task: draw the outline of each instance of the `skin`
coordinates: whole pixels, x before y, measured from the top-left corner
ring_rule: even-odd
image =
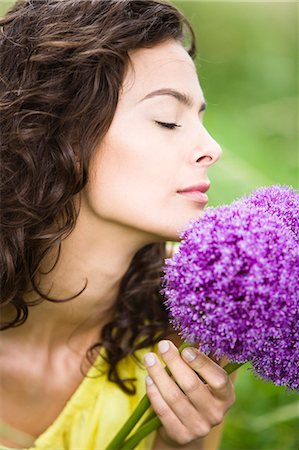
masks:
[[[223,420],[225,412],[234,404],[234,391],[232,382],[224,370],[218,364],[195,348],[183,349],[181,358],[176,346],[169,339],[159,342],[159,351],[161,357],[173,375],[173,379],[169,377],[159,359],[152,353],[145,355],[145,362],[149,375],[146,380],[148,397],[163,426],[158,435],[170,445],[180,444],[185,448],[200,448],[197,446],[185,446],[191,443],[202,444],[202,438],[208,435],[213,427],[220,424]],[[196,374],[200,375],[208,384],[204,384]]]
[[[203,112],[199,113],[204,99],[193,62],[182,46],[174,41],[169,41],[149,49],[140,49],[130,54],[131,62],[125,77],[114,119],[91,164],[89,183],[81,194],[81,209],[75,229],[62,243],[61,258],[54,270],[42,277],[40,287],[52,297],[65,298],[77,293],[88,279],[87,289],[77,298],[61,304],[45,302],[30,309],[28,321],[20,327],[4,331],[0,350],[0,362],[5,369],[2,373],[0,392],[2,403],[1,417],[11,425],[36,437],[52,423],[81,382],[80,364],[87,349],[97,338],[101,329],[112,318],[119,285],[135,253],[146,244],[168,240],[178,241],[180,232],[189,222],[202,214],[204,206],[176,192],[209,179],[206,170],[221,157],[221,149],[202,124]],[[169,342],[171,348],[161,356],[184,391],[183,394],[156,358],[153,365],[146,364],[153,384],[147,386],[148,395],[163,424],[156,445],[163,441],[164,449],[179,444],[186,446],[195,439],[204,437],[219,422],[233,402],[233,390],[231,382],[222,368],[209,358],[199,353],[192,363],[180,356],[176,347]],[[177,90],[186,94],[192,99],[193,106],[186,106],[170,95],[158,95],[144,99],[151,92],[164,88]],[[55,251],[43,263],[43,272],[52,265]],[[156,122],[172,123],[180,126],[171,128]],[[208,382],[205,386],[195,374],[194,370]],[[29,291],[26,296],[28,300],[37,297]]]

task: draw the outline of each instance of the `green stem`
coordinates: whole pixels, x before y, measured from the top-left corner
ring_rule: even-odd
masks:
[[[155,417],[148,421],[135,432],[130,438],[125,441],[123,445],[119,450],[130,450],[134,449],[143,438],[155,430],[160,427],[161,423],[159,418],[156,415]]]
[[[141,440],[145,438],[148,434],[157,429],[161,424],[160,420],[156,416],[154,412],[152,412],[143,423],[131,437],[125,441],[123,445],[119,450],[131,450],[135,448]],[[224,368],[228,374],[232,373],[240,367],[246,363],[240,363],[232,362],[227,364]]]
[[[134,436],[134,441],[138,442],[135,445],[148,434],[160,426],[160,422],[153,411],[143,421],[135,433],[126,441],[126,439],[139,421],[150,406],[150,402],[146,394],[145,394],[131,415],[113,439],[108,445],[105,450],[112,450],[119,449],[123,450],[122,445],[127,445],[128,441],[130,443],[128,445],[133,445],[131,440]],[[237,363],[229,363],[225,368],[225,369],[229,375],[231,373],[243,364]],[[183,342],[179,349],[180,354],[184,348],[190,346],[190,344]],[[167,374],[170,374],[170,370],[166,367]]]
[[[226,371],[228,375],[229,375],[239,368],[240,367],[246,363],[242,363],[232,362],[230,363],[228,363],[224,368]],[[146,423],[156,416],[155,412],[153,410],[144,420],[139,427],[138,430]],[[206,381],[204,380],[200,377],[202,381],[206,384]]]
[[[146,394],[140,401],[136,408],[128,419],[113,439],[108,445],[105,450],[115,450],[120,448],[120,446],[135,426],[139,420],[146,411],[150,405],[150,402]]]
[[[246,363],[230,362],[224,368],[228,375],[229,375],[245,364],[247,364],[247,361]]]
[[[113,439],[108,445],[105,450],[114,450],[119,448],[119,447],[125,440],[140,419],[149,407],[150,406],[150,402],[146,394],[145,394],[131,415]],[[185,341],[179,348],[180,352],[189,345]],[[166,367],[167,374],[170,374],[170,370]],[[145,423],[150,419],[146,418]]]
[[[156,413],[153,411],[151,411],[149,415],[142,421],[140,426],[139,426],[138,430],[146,423],[155,417],[156,417]]]

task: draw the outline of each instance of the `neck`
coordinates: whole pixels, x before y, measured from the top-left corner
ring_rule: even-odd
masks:
[[[87,282],[85,290],[75,298],[65,302],[44,300],[38,305],[29,307],[29,317],[23,326],[8,331],[19,335],[20,339],[26,335],[26,344],[54,346],[69,342],[70,338],[80,346],[79,342],[93,341],[99,337],[99,329],[112,320],[115,309],[115,303],[119,290],[120,283],[137,251],[145,245],[151,243],[148,235],[144,236],[138,231],[114,224],[101,222],[98,217],[94,220],[87,215],[85,210],[80,210],[75,228],[61,244],[60,258],[54,268],[48,273],[56,259],[58,249],[52,249],[44,260],[40,269],[41,274],[37,280],[38,289],[52,299],[66,299],[79,293]],[[35,291],[30,291],[25,296],[26,300],[34,300],[40,297]]]

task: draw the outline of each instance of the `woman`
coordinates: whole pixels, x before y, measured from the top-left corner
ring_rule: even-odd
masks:
[[[207,169],[219,159],[222,150],[202,125],[205,102],[192,59],[195,54],[194,34],[186,19],[170,4],[156,0],[24,0],[18,2],[1,22],[1,59],[2,205],[2,255],[4,268],[1,316],[3,330],[0,351],[2,371],[1,393],[2,447],[48,449],[103,449],[146,391],[162,423],[160,430],[142,443],[140,449],[202,448],[210,439],[212,428],[219,423],[234,400],[232,383],[223,369],[210,358],[196,351],[178,352],[159,291],[167,241],[178,241],[179,232],[193,219],[201,215],[207,202],[206,192],[209,186]],[[180,388],[167,373],[154,351],[158,341],[160,358],[168,365]],[[207,381],[206,385],[201,382],[197,373]],[[6,429],[15,430],[13,436]]]

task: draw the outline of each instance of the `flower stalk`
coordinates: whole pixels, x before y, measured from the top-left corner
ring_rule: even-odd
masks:
[[[126,440],[119,450],[131,450],[135,448],[141,440],[145,438],[149,434],[155,430],[160,427],[161,423],[159,419],[153,411],[147,418],[140,426],[137,430],[131,437]],[[227,364],[224,368],[229,375],[246,363],[238,363],[232,362]]]
[[[136,408],[128,419],[119,431],[106,448],[106,450],[111,450],[120,449],[123,443],[129,434],[133,429],[140,419],[150,406],[150,402],[146,394],[140,401]]]
[[[157,429],[162,424],[153,410],[140,425],[134,434],[127,439],[129,435],[150,407],[150,402],[147,395],[145,394],[131,415],[113,439],[108,445],[105,450],[113,450],[117,449],[122,450],[131,450],[135,448],[141,440],[153,431]],[[238,369],[244,363],[239,363],[231,362],[224,367],[227,373],[229,374]],[[179,349],[180,354],[183,349],[190,346],[190,343],[184,342]],[[170,374],[170,370],[166,367],[167,374]]]
[[[112,450],[119,449],[121,444],[122,444],[138,422],[142,416],[143,416],[150,406],[150,402],[147,395],[145,394],[131,415],[113,439],[108,445],[105,450]],[[179,349],[180,354],[184,348],[185,348],[191,345],[186,342],[183,342]],[[170,374],[170,370],[166,367],[167,374]]]
[[[258,190],[250,195],[232,203],[215,208],[208,208],[203,217],[192,221],[180,235],[181,240],[179,251],[166,261],[161,293],[165,296],[165,304],[173,328],[179,331],[185,342],[179,350],[199,342],[199,351],[218,357],[225,356],[232,361],[223,368],[230,374],[247,362],[251,362],[254,373],[266,380],[299,391],[299,373],[298,368],[299,352],[297,338],[299,331],[299,302],[298,291],[299,269],[299,194],[288,186],[273,186]],[[153,410],[140,422],[150,405],[149,398],[145,395],[131,416],[105,450],[132,450],[145,437],[162,424]],[[135,429],[140,420],[139,428]]]

